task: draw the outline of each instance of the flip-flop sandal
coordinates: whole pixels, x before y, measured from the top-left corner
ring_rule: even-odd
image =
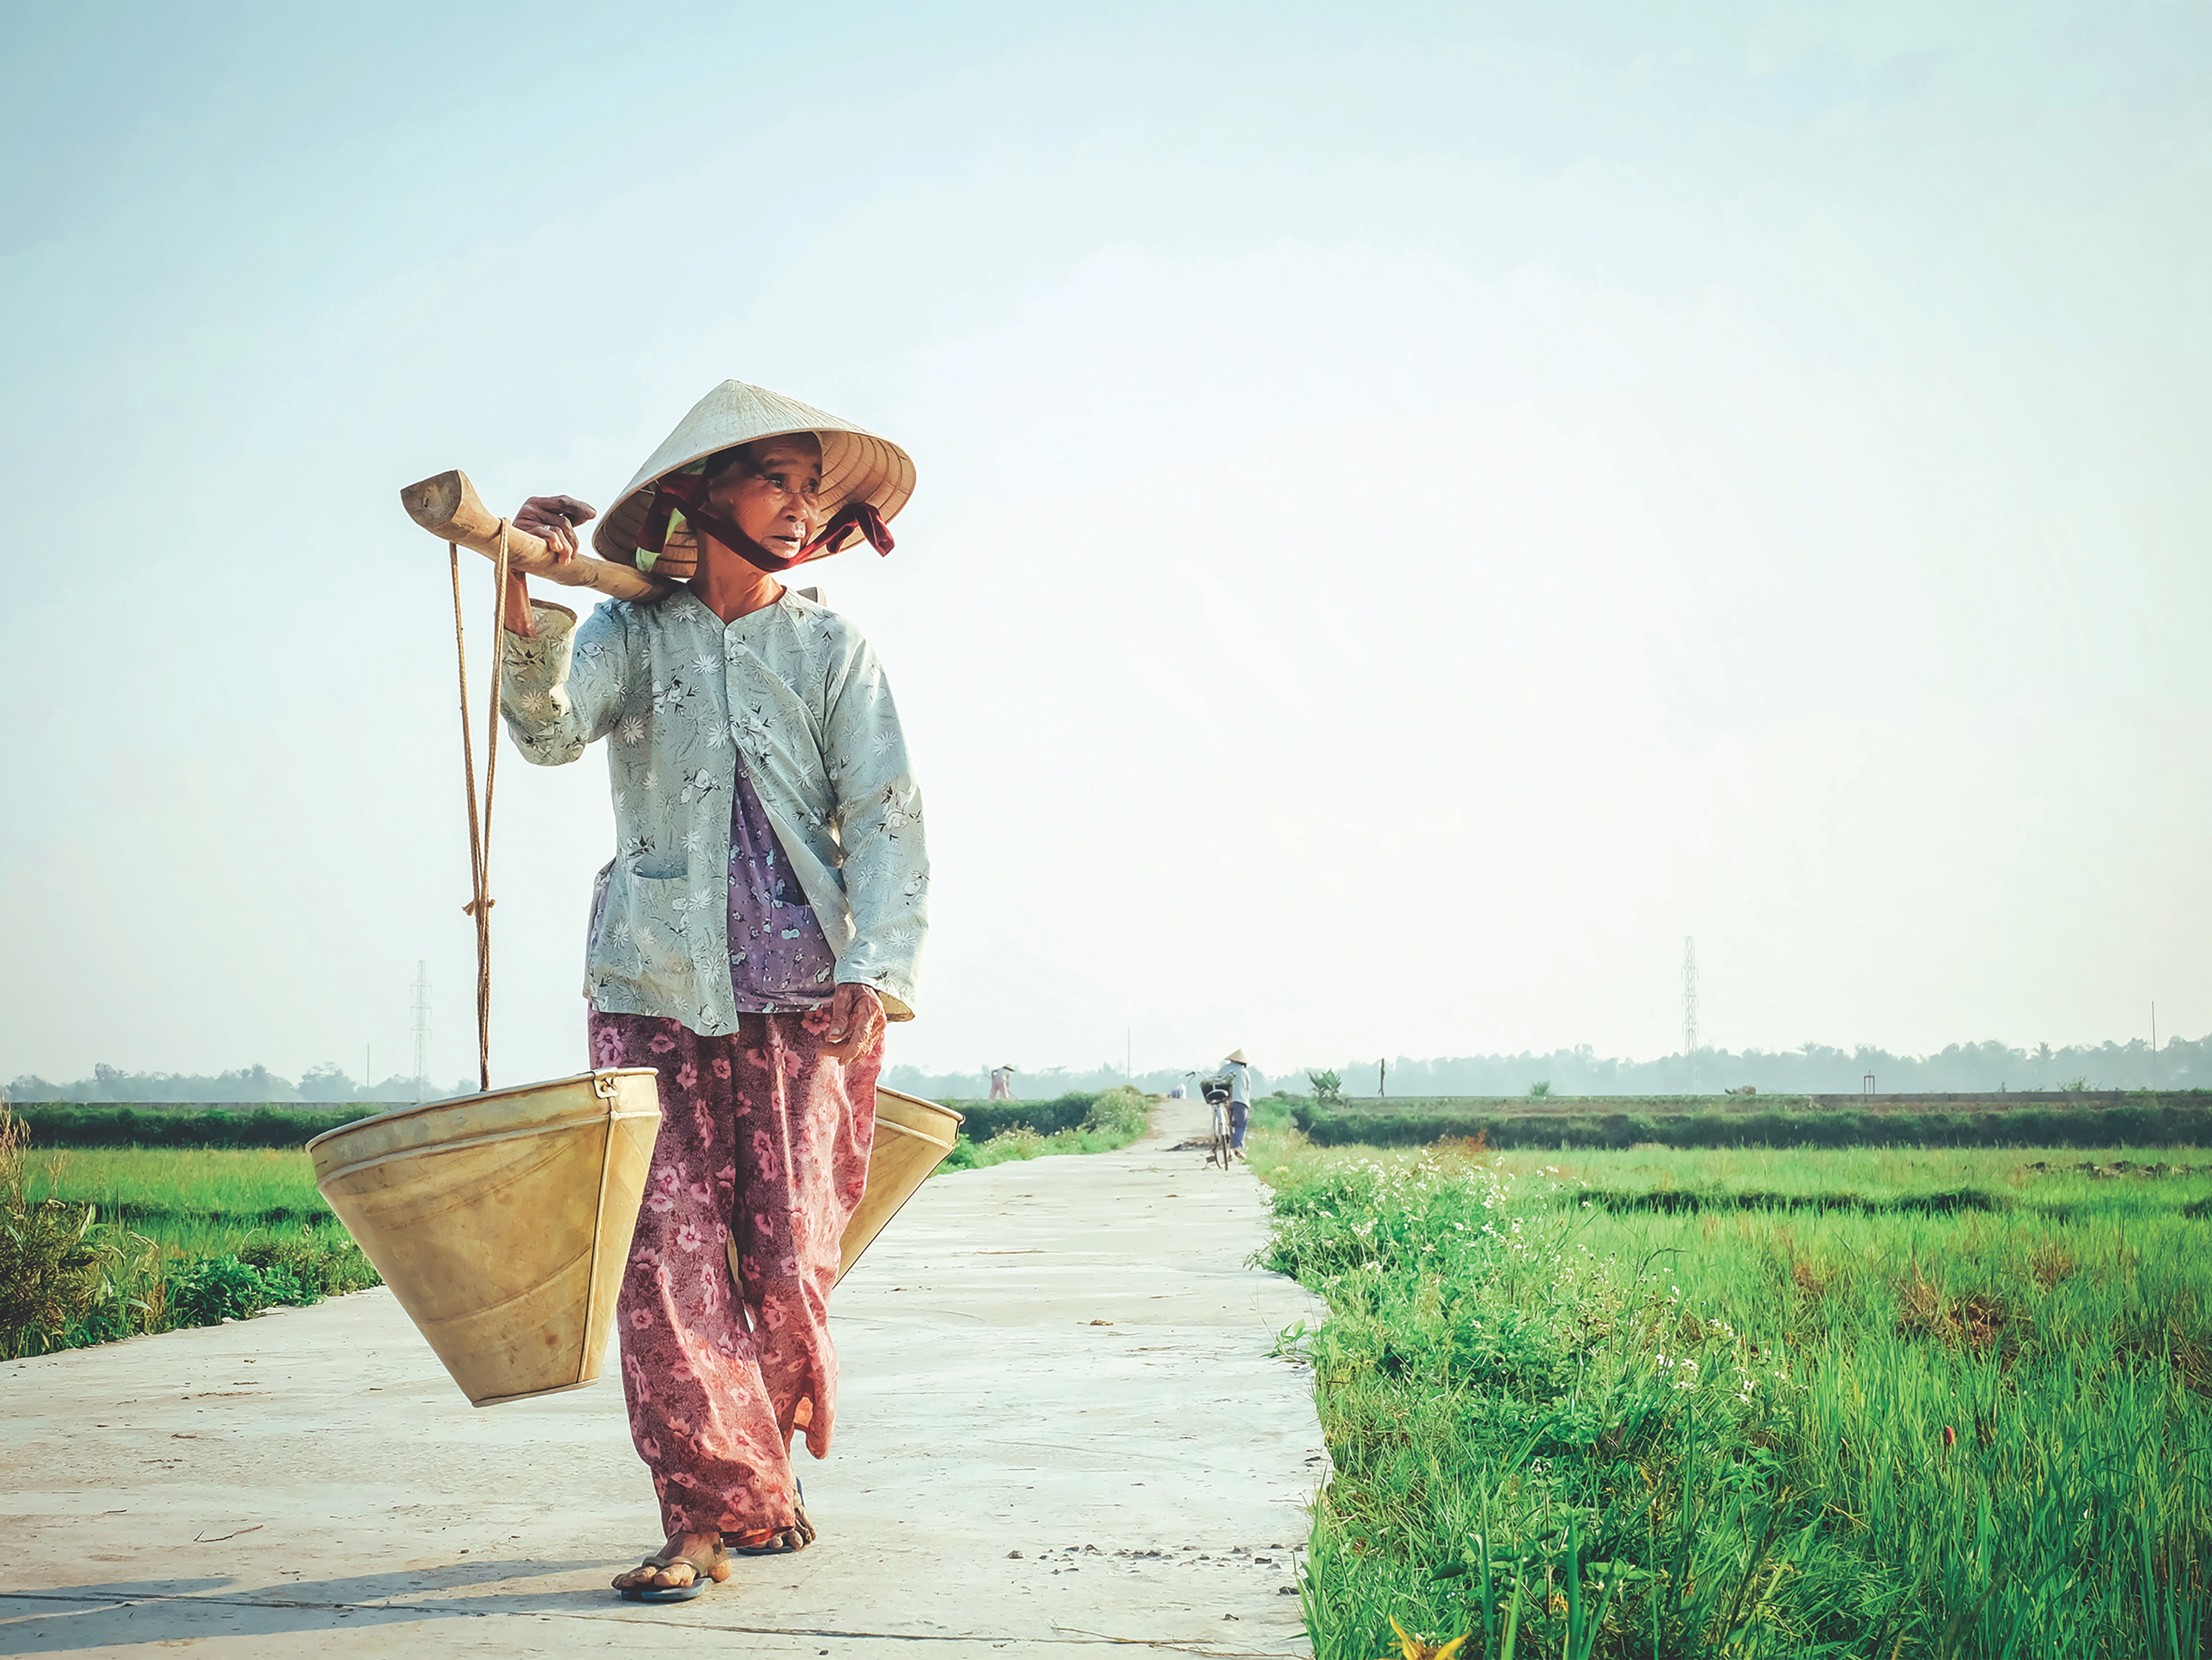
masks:
[[[789,1527],[767,1535],[744,1535],[757,1542],[726,1545],[726,1553],[732,1556],[755,1557],[792,1554],[802,1549],[813,1541],[817,1535],[802,1506],[796,1510],[796,1522]]]
[[[725,1550],[729,1555],[753,1557],[793,1554],[812,1543],[817,1535],[805,1511],[803,1502],[803,1484],[797,1487],[798,1502],[795,1506],[795,1523],[787,1528],[760,1535],[740,1535],[756,1540],[753,1543],[729,1543],[726,1535]]]
[[[666,1568],[680,1561],[692,1566],[696,1576],[690,1584],[679,1586],[665,1586],[641,1584],[615,1586],[623,1599],[647,1603],[667,1603],[692,1600],[717,1582],[711,1576],[716,1558],[702,1560],[697,1556],[685,1553],[672,1556],[657,1553],[641,1560],[640,1567]]]

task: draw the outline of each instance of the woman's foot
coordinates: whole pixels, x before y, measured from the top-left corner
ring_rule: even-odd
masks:
[[[801,1505],[795,1509],[795,1523],[786,1528],[722,1535],[727,1549],[735,1554],[749,1556],[790,1554],[804,1548],[813,1542],[817,1535]]]
[[[647,1597],[653,1594],[696,1590],[703,1588],[703,1582],[726,1582],[732,1572],[718,1532],[670,1534],[659,1553],[615,1578],[612,1587],[629,1597]]]

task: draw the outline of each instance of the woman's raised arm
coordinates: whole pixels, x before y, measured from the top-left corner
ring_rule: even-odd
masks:
[[[573,610],[543,600],[529,603],[530,632],[501,629],[501,704],[509,732],[526,759],[537,765],[558,765],[577,759],[587,745],[611,731],[641,690],[630,671],[626,605],[602,604],[579,626]]]

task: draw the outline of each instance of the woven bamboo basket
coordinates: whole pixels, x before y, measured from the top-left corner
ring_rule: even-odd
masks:
[[[660,1120],[654,1071],[628,1067],[477,1094],[374,1116],[331,1130],[309,1141],[319,1188],[469,1399],[478,1408],[580,1387],[599,1377],[625,1262]]]
[[[878,1087],[876,1098],[876,1122],[866,1191],[842,1238],[841,1280],[853,1267],[868,1246],[951,1151],[963,1118],[957,1111],[896,1091]]]

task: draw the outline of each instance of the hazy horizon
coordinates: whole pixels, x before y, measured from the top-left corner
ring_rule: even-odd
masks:
[[[132,1070],[411,1063],[408,988],[425,958],[435,994],[432,1076],[473,1072],[471,934],[444,550],[400,514],[400,485],[460,465],[497,509],[556,489],[604,505],[697,396],[726,375],[762,383],[882,430],[913,453],[921,481],[891,556],[842,556],[816,579],[878,644],[910,734],[936,873],[921,1019],[892,1031],[889,1061],[936,1071],[1077,1055],[1428,1055],[1679,1049],[1682,939],[1698,939],[1703,1039],[1723,1047],[2076,1043],[2212,1029],[2207,631],[2212,522],[2212,10],[1525,7],[849,8],[833,19],[703,5],[392,5],[12,6],[0,15],[0,293],[9,314],[0,467],[19,552],[7,616],[18,713],[0,740],[1,1076]],[[494,841],[495,1082],[577,1070],[586,885],[613,849],[603,761],[536,771],[507,752]],[[467,556],[471,638],[487,635],[489,568]]]
[[[2010,1047],[1995,1040],[1950,1044],[1928,1055],[1903,1055],[1864,1045],[1850,1050],[1809,1043],[1790,1050],[1731,1052],[1700,1046],[1693,1066],[1680,1052],[1646,1059],[1601,1055],[1587,1045],[1546,1054],[1371,1057],[1301,1064],[1252,1065],[1256,1088],[1305,1093],[1316,1073],[1335,1071],[1346,1098],[1522,1095],[1540,1083],[1557,1097],[1720,1093],[1748,1085],[1767,1093],[1860,1093],[1869,1076],[1880,1094],[2057,1090],[2212,1089],[2212,1034],[2196,1039],[2163,1033],[2154,1053],[2144,1037],[2068,1049]],[[371,1073],[366,1085],[331,1061],[293,1079],[258,1064],[199,1075],[99,1067],[94,1076],[68,1079],[17,1074],[0,1087],[0,1098],[22,1103],[56,1099],[117,1102],[406,1102],[475,1091],[473,1074],[449,1083],[398,1073]],[[1070,1090],[1101,1090],[1125,1081],[1158,1092],[1218,1064],[1203,1059],[1132,1070],[1133,1056],[1091,1066],[1054,1064],[1018,1069],[1013,1079],[1016,1098],[1038,1100]],[[884,1069],[884,1085],[940,1100],[981,1098],[989,1092],[992,1062],[942,1070],[895,1060]]]

